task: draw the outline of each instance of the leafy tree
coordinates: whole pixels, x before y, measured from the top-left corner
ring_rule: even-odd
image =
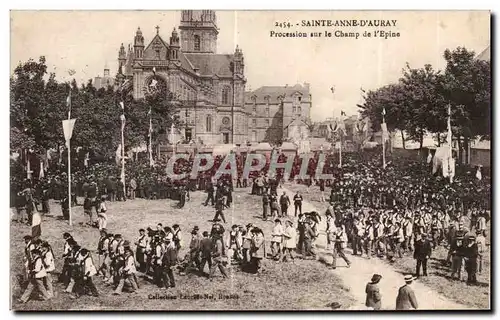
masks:
[[[407,112],[405,114],[406,119],[405,124],[405,129],[408,133],[410,139],[420,142],[420,150],[423,146],[423,139],[426,132],[436,133],[446,131],[446,118],[447,110],[444,98],[438,90],[442,86],[443,78],[440,71],[435,71],[430,64],[426,64],[423,68],[412,68],[407,64],[406,69],[403,70],[403,77],[399,80],[405,91]]]
[[[459,47],[452,51],[448,49],[444,52],[444,57],[447,63],[445,71],[445,81],[442,87],[442,91],[445,98],[451,106],[452,112],[453,135],[458,139],[460,150],[464,149],[467,157],[469,140],[479,137],[489,140],[491,133],[491,120],[490,116],[491,112],[490,104],[491,98],[491,67],[490,62],[475,59],[475,53],[462,47]],[[461,160],[462,153],[460,152],[459,156]]]

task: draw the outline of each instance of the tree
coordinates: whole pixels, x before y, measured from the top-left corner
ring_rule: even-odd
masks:
[[[448,49],[444,52],[444,57],[447,63],[444,78],[445,80],[441,89],[445,98],[451,106],[452,110],[452,122],[454,134],[457,138],[459,143],[459,150],[462,151],[462,137],[463,139],[463,147],[468,157],[468,147],[470,140],[478,137],[489,139],[491,134],[491,109],[490,105],[491,97],[491,67],[490,62],[475,59],[475,53],[462,47],[459,47],[452,51]],[[461,151],[458,158],[462,158]]]
[[[391,84],[380,88],[374,91],[368,91],[363,104],[358,106],[361,110],[361,115],[370,119],[373,131],[380,131],[382,120],[382,113],[385,107],[385,121],[390,132],[396,129],[401,130],[403,141],[403,147],[405,142],[403,131],[406,127],[409,117],[409,112],[406,94],[402,85],[398,83],[399,84]]]
[[[426,64],[423,68],[412,68],[407,64],[399,81],[403,88],[406,104],[407,112],[403,115],[406,117],[405,126],[405,130],[409,133],[409,138],[420,142],[420,150],[423,146],[423,139],[426,132],[436,133],[443,132],[446,128],[446,106],[445,99],[439,91],[443,81],[444,81],[440,71],[435,71],[430,64]]]

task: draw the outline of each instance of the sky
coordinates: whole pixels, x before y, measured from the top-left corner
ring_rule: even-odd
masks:
[[[349,115],[358,113],[356,105],[362,102],[361,89],[370,90],[397,81],[407,62],[413,67],[422,67],[428,63],[439,69],[444,67],[443,51],[462,46],[478,54],[490,45],[490,13],[486,11],[217,11],[218,37],[218,53],[233,53],[237,44],[242,49],[245,61],[245,75],[247,79],[247,90],[266,85],[278,86],[310,83],[312,98],[311,119],[317,121],[339,115],[342,109]],[[31,58],[36,59],[43,54],[47,58],[48,72],[55,72],[58,79],[64,81],[74,78],[80,83],[103,74],[104,64],[108,65],[113,76],[116,72],[118,51],[121,43],[133,45],[133,38],[138,27],[142,29],[146,46],[156,33],[155,27],[159,25],[162,38],[168,42],[172,29],[180,23],[180,11],[11,11],[11,73],[18,64]],[[357,39],[344,37],[318,38],[270,38],[270,32],[325,32],[323,31],[362,32],[379,30],[397,32],[401,36],[386,39],[361,37]],[[386,27],[300,27],[302,20],[313,20],[318,19],[396,20],[396,26]],[[275,22],[291,22],[291,28],[275,28]],[[75,70],[76,74],[69,76],[69,69]],[[335,93],[331,92],[330,87],[335,87]]]

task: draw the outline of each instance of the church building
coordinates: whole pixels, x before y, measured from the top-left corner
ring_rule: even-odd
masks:
[[[217,53],[217,38],[219,32],[215,10],[182,10],[179,29],[173,28],[168,39],[161,36],[160,27],[156,26],[156,35],[147,42],[139,27],[131,44],[127,48],[122,44],[119,50],[118,61],[117,85],[125,92],[131,92],[135,99],[144,98],[150,87],[159,84],[173,93],[182,125],[175,130],[187,141],[193,141],[207,145],[222,144],[242,144],[248,142],[277,141],[286,140],[287,126],[294,120],[294,125],[305,126],[309,123],[311,100],[308,84],[288,87],[262,87],[252,92],[245,92],[246,81],[243,51],[236,45],[234,53]],[[261,112],[264,107],[267,113]]]
[[[234,53],[228,54],[217,53],[217,42],[218,30],[215,11],[211,10],[182,10],[179,31],[174,28],[167,42],[160,34],[160,28],[156,26],[156,35],[147,44],[141,30],[137,29],[133,44],[126,50],[122,43],[119,52],[119,70],[117,76],[118,82],[122,84],[123,90],[131,91],[135,99],[143,98],[152,82],[161,82],[176,96],[182,128],[176,128],[187,141],[191,140],[207,144],[230,143],[244,143],[247,137],[247,119],[244,107],[244,94],[246,80],[244,76],[244,62],[242,50],[236,47]]]

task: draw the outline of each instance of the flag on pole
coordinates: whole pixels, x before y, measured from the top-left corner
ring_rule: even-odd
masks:
[[[64,135],[66,142],[66,146],[69,146],[69,142],[71,139],[74,126],[76,119],[69,119],[67,120],[63,120],[62,122]]]
[[[122,157],[121,152],[121,144],[119,144],[116,150],[115,155],[115,160],[117,165],[120,165],[121,157]]]
[[[30,162],[29,152],[27,150],[26,156],[27,154],[27,178],[30,179],[31,179],[31,175],[32,173],[31,169]]]
[[[36,212],[33,213],[32,220],[32,237],[35,238],[39,238],[41,235],[41,218],[40,213],[36,211]]]
[[[66,100],[66,105],[68,108],[68,119],[72,118],[71,117],[71,89]]]
[[[387,125],[385,122],[381,124],[382,134],[383,138],[383,142],[387,142],[385,141],[389,140],[389,136],[387,126]]]
[[[334,86],[330,88],[331,92],[334,93],[335,91],[335,86]]]
[[[340,133],[343,135],[346,135],[345,120],[346,113],[343,111],[341,111],[340,116],[340,123],[338,125],[338,129],[340,129]]]
[[[476,174],[476,178],[479,180],[482,180],[482,177],[481,168],[482,167],[478,166]]]
[[[452,182],[454,176],[455,170],[455,163],[453,158],[452,149],[452,140],[451,119],[451,106],[449,103],[448,108],[448,119],[447,124],[448,130],[447,134],[448,150],[448,167],[450,179],[450,182]]]
[[[84,166],[87,167],[88,167],[89,157],[89,152],[87,152],[84,159]]]
[[[452,138],[451,121],[451,105],[448,105],[448,113],[447,128],[448,130],[447,135],[447,139],[448,145],[450,149],[450,153],[451,153],[452,143]]]
[[[40,160],[40,164],[39,179],[45,178],[44,177],[44,164],[43,160]]]

